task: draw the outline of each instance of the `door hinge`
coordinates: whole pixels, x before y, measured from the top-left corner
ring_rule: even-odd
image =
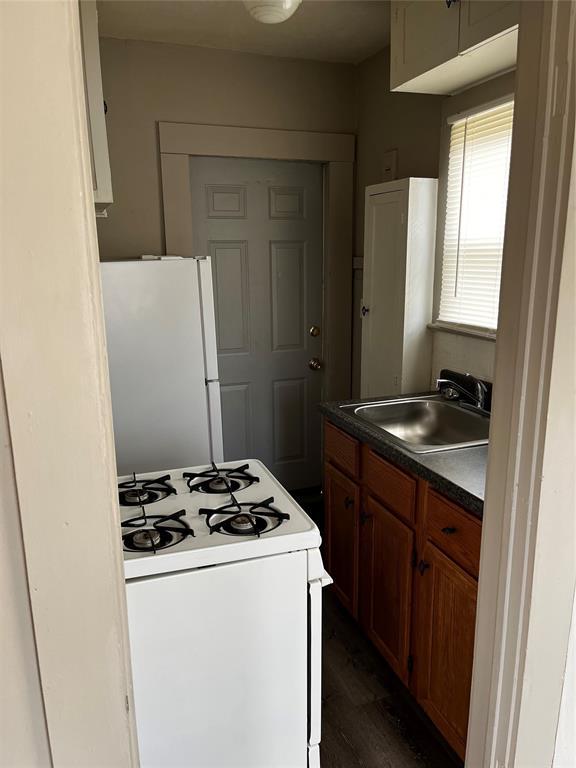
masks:
[[[409,673],[412,673],[414,665],[414,660],[412,655],[409,655],[407,661],[407,668]]]

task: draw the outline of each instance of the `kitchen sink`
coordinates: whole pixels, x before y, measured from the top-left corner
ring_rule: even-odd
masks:
[[[490,418],[486,412],[443,399],[440,395],[432,396],[425,397],[403,398],[390,400],[341,406],[343,411],[382,430],[390,440],[415,453],[427,453],[488,444]]]

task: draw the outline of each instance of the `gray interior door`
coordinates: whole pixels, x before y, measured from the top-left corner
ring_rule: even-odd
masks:
[[[310,368],[310,360],[322,360],[322,250],[323,246],[322,167],[317,164],[276,161],[191,157],[192,210],[195,254],[207,253],[212,255],[225,459],[260,458],[289,489],[308,487],[320,482],[320,426],[316,406],[321,396],[323,369]],[[310,332],[314,325],[319,331],[316,336]]]

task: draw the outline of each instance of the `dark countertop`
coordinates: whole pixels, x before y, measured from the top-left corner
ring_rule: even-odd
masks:
[[[373,448],[378,454],[410,472],[427,480],[432,487],[480,519],[482,519],[488,446],[458,449],[425,454],[412,453],[389,441],[381,429],[361,421],[342,410],[340,406],[349,404],[397,399],[396,395],[391,397],[360,399],[322,403],[319,408],[323,415],[335,425]],[[431,393],[420,393],[425,396]]]

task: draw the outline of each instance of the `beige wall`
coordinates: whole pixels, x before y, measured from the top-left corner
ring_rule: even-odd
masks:
[[[114,195],[108,218],[97,220],[101,259],[106,260],[135,257],[144,253],[164,253],[164,243],[157,133],[158,121],[190,122],[285,129],[357,133],[357,154],[355,219],[355,256],[363,255],[364,187],[382,181],[383,154],[391,149],[398,149],[397,176],[438,176],[442,126],[447,115],[493,99],[513,89],[514,75],[510,74],[451,97],[389,92],[389,49],[380,52],[356,67],[148,42],[101,39],[101,50],[104,93],[108,107],[107,124]],[[493,373],[495,343],[491,341],[437,333],[433,340],[432,377],[443,367],[466,370],[491,380]],[[353,395],[359,392],[361,329],[359,310],[362,292],[362,274],[356,270],[353,291]]]
[[[332,132],[355,132],[354,67],[345,65],[292,60],[200,48],[145,42],[101,39],[101,51],[104,94],[108,106],[107,125],[114,198],[108,218],[97,221],[101,258],[105,260],[134,257],[144,253],[162,253],[164,248],[157,134],[157,121],[169,121]]]
[[[358,146],[357,150],[356,255],[363,256],[364,191],[366,186],[382,182],[383,154],[392,149],[398,149],[397,179],[413,176],[437,178],[438,172],[438,159],[443,97],[418,94],[392,93],[389,89],[389,48],[359,64],[357,71]]]

